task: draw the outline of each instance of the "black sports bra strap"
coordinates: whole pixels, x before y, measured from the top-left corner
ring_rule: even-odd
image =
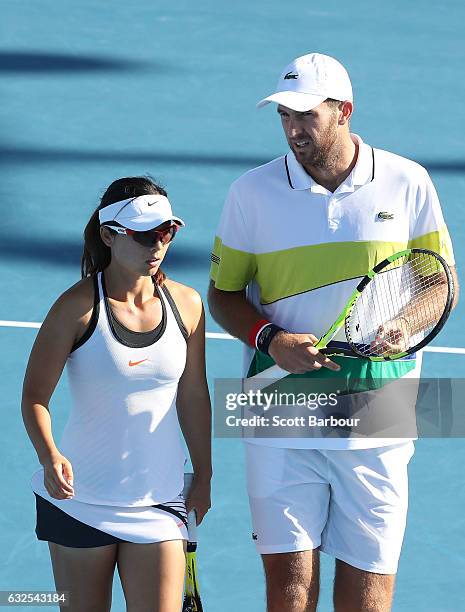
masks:
[[[83,335],[73,346],[70,352],[71,353],[84,344],[92,335],[96,327],[98,321],[99,315],[99,305],[100,301],[99,294],[98,277],[96,273],[93,277],[94,295],[94,301],[92,313],[90,321],[88,326]]]
[[[161,288],[173,313],[181,333],[187,342],[189,335],[187,330],[182,320],[181,316],[174,300],[166,285],[164,283]]]

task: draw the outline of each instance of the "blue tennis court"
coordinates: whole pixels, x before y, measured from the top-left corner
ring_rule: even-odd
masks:
[[[205,297],[213,236],[228,186],[243,172],[287,150],[274,109],[255,110],[255,102],[272,91],[280,69],[297,56],[316,50],[341,60],[351,75],[355,96],[355,113],[351,128],[370,144],[416,160],[428,168],[438,191],[454,244],[460,277],[465,253],[465,236],[462,207],[465,173],[461,104],[465,96],[463,28],[465,5],[457,0],[441,4],[423,1],[378,3],[356,0],[347,5],[334,0],[252,3],[241,0],[226,4],[207,0],[195,5],[185,0],[167,4],[139,0],[98,4],[82,0],[71,3],[17,1],[2,4],[0,139],[1,256],[2,292],[0,299],[3,387],[0,480],[2,506],[0,510],[0,590],[54,590],[47,545],[35,539],[34,501],[28,482],[38,462],[21,423],[20,394],[25,365],[37,329],[23,324],[41,322],[56,296],[79,279],[82,229],[107,185],[118,177],[148,173],[161,182],[187,226],[179,236],[165,268],[175,279],[194,287]],[[394,601],[395,611],[456,612],[464,610],[465,538],[464,439],[420,440],[410,470],[410,511]],[[199,550],[200,581],[206,612],[253,612],[265,609],[262,567],[251,540],[241,441],[214,439],[213,508],[202,526]],[[465,363],[464,300],[434,344],[449,350],[424,354],[424,376],[462,377]],[[209,381],[240,375],[241,347],[237,341],[209,336],[207,343]],[[55,436],[58,440],[67,415],[68,390],[60,383],[51,406]],[[331,611],[332,560],[323,558],[320,611]],[[113,611],[125,610],[121,587],[115,579]],[[208,333],[222,331],[208,315]]]

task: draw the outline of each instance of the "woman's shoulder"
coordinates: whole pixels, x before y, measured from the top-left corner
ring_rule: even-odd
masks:
[[[196,290],[191,287],[178,282],[168,278],[166,278],[164,282],[165,285],[175,300],[178,298],[184,302],[189,302],[190,306],[198,305],[200,308],[202,304],[202,300],[200,294]]]
[[[78,336],[82,334],[91,319],[94,303],[94,283],[92,278],[85,278],[80,281],[62,293],[54,303],[48,313],[43,323],[39,334],[42,338],[55,339],[60,338],[62,342],[68,342],[72,344]]]
[[[51,311],[78,318],[79,319],[92,311],[95,299],[94,277],[87,277],[82,279],[69,288],[60,295],[52,307]]]
[[[168,278],[164,282],[165,285],[172,297],[189,332],[196,328],[203,311],[203,306],[200,294],[193,288]]]

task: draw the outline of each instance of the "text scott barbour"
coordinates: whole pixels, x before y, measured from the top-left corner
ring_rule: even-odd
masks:
[[[314,415],[291,417],[283,417],[276,415],[272,417],[268,417],[255,415],[250,417],[237,417],[229,414],[226,418],[226,425],[229,427],[333,427],[349,427],[353,428],[358,426],[360,422],[360,418],[339,418],[332,415],[328,417],[320,418]]]

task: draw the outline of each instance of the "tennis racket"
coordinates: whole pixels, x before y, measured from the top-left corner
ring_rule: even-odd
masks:
[[[431,250],[414,248],[398,252],[381,261],[362,278],[335,322],[314,346],[327,357],[340,355],[365,358],[374,361],[385,361],[399,359],[415,352],[429,343],[443,327],[450,313],[454,295],[454,284],[449,266],[441,256]],[[245,388],[261,389],[269,385],[269,379],[280,379],[290,374],[276,365],[247,379]],[[346,342],[332,340],[344,325]],[[260,379],[264,379],[261,387]]]
[[[188,538],[186,554],[186,566],[185,591],[182,612],[203,612],[203,609],[200,597],[198,585],[196,557],[197,543],[197,526],[195,509],[188,513]],[[193,474],[184,474],[185,485],[184,490],[186,497],[192,483],[193,478]]]

